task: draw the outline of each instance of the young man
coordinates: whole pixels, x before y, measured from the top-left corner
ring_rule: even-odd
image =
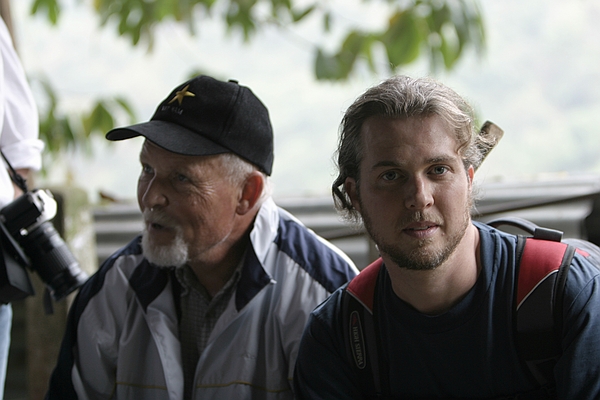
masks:
[[[274,203],[270,196],[267,178],[271,173],[273,158],[273,136],[267,109],[249,89],[234,82],[222,82],[203,75],[180,85],[159,105],[151,121],[109,132],[108,140],[122,140],[141,135],[146,138],[140,154],[141,172],[138,183],[138,200],[145,222],[143,235],[112,256],[81,290],[72,308],[59,360],[50,382],[48,399],[292,399],[291,382],[299,341],[309,313],[332,292],[355,275],[356,269],[345,255],[310,231]]]
[[[374,335],[379,341],[378,361],[380,390],[384,398],[467,398],[471,399],[530,398],[595,399],[600,398],[600,299],[598,270],[577,254],[569,269],[564,298],[564,323],[560,338],[562,354],[554,368],[555,388],[539,388],[517,353],[513,332],[512,309],[514,294],[516,237],[471,220],[474,168],[481,160],[480,141],[473,127],[473,117],[469,105],[452,90],[435,81],[398,76],[389,79],[367,91],[348,109],[343,120],[338,151],[339,174],[333,186],[337,206],[351,219],[362,220],[367,231],[379,249],[381,266],[373,275],[374,291],[362,299],[373,303]],[[298,399],[363,399],[376,394],[375,383],[363,377],[370,372],[372,360],[359,351],[368,339],[353,331],[354,354],[348,345],[344,331],[356,326],[355,320],[346,325],[342,311],[343,291],[338,290],[312,313],[301,343],[295,373],[294,386]]]

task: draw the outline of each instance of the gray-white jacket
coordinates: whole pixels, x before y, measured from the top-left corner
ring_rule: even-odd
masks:
[[[226,309],[217,322],[197,365],[193,399],[292,399],[291,381],[300,338],[309,313],[332,292],[356,274],[357,270],[347,256],[308,229],[269,199],[263,205],[257,216],[239,283]],[[180,286],[172,270],[152,266],[142,257],[140,242],[137,238],[106,261],[101,268],[81,289],[72,307],[58,362],[51,379],[46,399],[183,399],[184,383],[178,328],[178,302]]]

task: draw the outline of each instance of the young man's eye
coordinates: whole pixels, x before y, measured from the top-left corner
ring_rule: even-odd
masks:
[[[437,166],[433,168],[432,171],[434,174],[439,175],[446,173],[448,170],[448,168],[444,166]]]
[[[399,176],[399,174],[395,171],[388,171],[383,174],[382,177],[384,180],[389,181],[397,179]]]

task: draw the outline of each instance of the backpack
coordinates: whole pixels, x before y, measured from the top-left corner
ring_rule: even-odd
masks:
[[[524,231],[531,236],[517,235],[516,260],[517,274],[515,296],[513,303],[513,328],[515,332],[517,352],[530,373],[530,377],[541,389],[521,398],[553,398],[554,379],[553,368],[561,353],[560,336],[562,329],[562,307],[564,287],[573,256],[577,252],[588,258],[594,266],[600,268],[600,248],[591,242],[579,239],[562,239],[562,232],[546,228],[542,228],[527,220],[515,217],[508,217],[489,221],[488,225],[495,227],[509,225]],[[388,370],[385,357],[379,357],[382,351],[379,343],[374,305],[377,278],[383,262],[380,257],[348,283],[342,293],[342,307],[344,339],[350,363],[361,387],[373,396],[369,398],[389,398],[389,385],[387,373],[379,373]]]

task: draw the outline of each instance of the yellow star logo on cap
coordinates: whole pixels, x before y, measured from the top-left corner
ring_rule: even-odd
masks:
[[[178,101],[179,105],[181,105],[184,98],[185,97],[195,97],[194,93],[188,91],[189,85],[187,85],[181,90],[176,92],[174,97],[170,100],[168,104],[169,104],[173,103],[176,99]]]

